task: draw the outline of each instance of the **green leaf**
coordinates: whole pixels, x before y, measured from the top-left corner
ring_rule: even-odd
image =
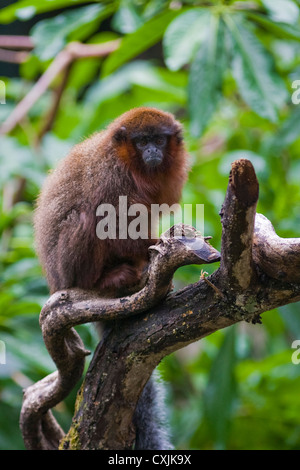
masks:
[[[67,11],[53,18],[38,22],[31,30],[31,36],[36,47],[34,51],[37,56],[42,60],[48,60],[54,57],[65,45],[72,33],[72,39],[76,39],[80,40],[84,38],[84,34],[89,35],[94,29],[98,27],[100,21],[112,13],[112,8],[101,5],[91,5]],[[90,26],[87,30],[82,28]],[[77,37],[74,33],[78,32]]]
[[[0,234],[7,228],[14,225],[12,223],[16,223],[18,218],[22,216],[30,214],[30,205],[24,202],[20,202],[16,204],[8,211],[3,212],[5,211],[0,210]]]
[[[296,24],[299,18],[299,7],[291,0],[262,0],[263,4],[267,10],[272,20],[285,23],[292,24]]]
[[[146,19],[149,19],[153,17],[161,12],[165,9],[166,9],[170,1],[166,0],[151,0],[144,3],[143,17]]]
[[[83,101],[84,105],[83,112],[89,118],[82,123],[79,135],[86,135],[96,131],[104,127],[114,118],[131,108],[141,106],[152,106],[175,111],[186,106],[186,90],[187,76],[185,71],[176,72],[172,72],[167,69],[153,66],[150,62],[142,61],[133,61],[119,69],[108,77],[94,83],[86,93]]]
[[[283,149],[287,148],[292,144],[298,139],[300,139],[300,106],[298,105],[285,121],[282,124],[279,128],[276,134],[272,143],[272,147],[278,155]]]
[[[204,405],[205,409],[205,413],[215,444],[216,448],[225,448],[228,433],[231,413],[236,391],[236,383],[234,375],[234,369],[236,361],[235,344],[235,328],[231,327],[226,331],[223,343],[211,367],[209,379],[207,387],[205,391],[205,401]]]
[[[141,18],[136,9],[134,4],[123,0],[120,7],[114,16],[112,21],[112,25],[114,30],[125,34],[131,33],[135,31],[142,26],[143,22],[142,18]]]
[[[23,20],[27,20],[38,14],[59,9],[66,7],[80,5],[80,4],[96,2],[98,1],[96,0],[33,0],[21,0],[13,4],[1,9],[0,14],[0,23],[9,23],[17,19]]]
[[[28,167],[32,164],[33,156],[31,149],[27,146],[21,145],[14,137],[2,136],[0,138],[0,162],[1,168],[0,181],[0,185],[11,179],[11,178],[20,174],[20,168],[23,170]],[[18,155],[18,158],[7,158],[8,155]]]
[[[284,104],[288,96],[288,94],[283,81],[275,69],[272,57],[253,33],[248,28],[245,22],[238,16],[232,16],[226,15],[225,20],[231,35],[233,43],[233,53],[232,72],[241,95],[250,108],[262,117],[274,122],[278,120],[278,111]]]
[[[172,21],[168,27],[163,38],[163,44],[165,60],[169,69],[173,70],[177,70],[184,65],[190,62],[196,49],[205,37],[207,23],[210,21],[210,11],[202,8],[194,8],[183,13]]]
[[[13,317],[19,315],[21,316],[24,315],[38,314],[40,311],[40,306],[37,302],[19,301],[18,302],[12,303],[9,306],[5,311],[5,314],[2,316],[5,318]]]
[[[259,24],[267,30],[274,34],[278,37],[285,39],[300,40],[300,32],[298,27],[288,24],[280,22],[275,22],[271,20],[267,17],[261,14],[254,12],[247,12],[247,17],[251,19],[255,22]]]
[[[169,94],[175,102],[179,102],[182,106],[185,102],[185,88],[184,90],[185,81],[181,75],[178,85],[173,85],[170,81],[171,76],[174,81],[174,74],[163,69],[159,69],[153,66],[149,62],[141,61],[136,61],[127,64],[110,76],[105,78],[91,86],[86,94],[85,99],[86,104],[90,106],[91,103],[99,105],[113,98],[121,95],[135,85],[155,91]]]
[[[189,109],[191,120],[191,133],[195,136],[200,136],[203,132],[214,112],[221,97],[223,75],[226,63],[224,34],[224,26],[223,22],[219,16],[211,15],[206,27],[206,35],[200,48],[191,65],[188,90],[189,94]]]
[[[169,10],[150,20],[141,27],[135,32],[124,37],[119,48],[106,59],[103,66],[102,75],[103,77],[108,75],[122,65],[157,43],[163,35],[166,28],[169,24],[180,12],[180,11]]]

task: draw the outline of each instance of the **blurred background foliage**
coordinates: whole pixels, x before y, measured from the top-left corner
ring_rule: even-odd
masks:
[[[120,47],[105,59],[93,58],[79,60],[71,67],[51,130],[40,135],[54,100],[59,78],[33,106],[27,116],[9,135],[0,137],[0,244],[0,338],[6,344],[6,365],[0,364],[0,449],[23,449],[18,424],[23,388],[52,372],[54,366],[44,346],[38,322],[38,314],[48,295],[47,286],[34,250],[32,224],[34,203],[47,173],[74,143],[105,126],[118,115],[133,107],[147,105],[173,112],[184,124],[187,147],[191,156],[191,172],[184,191],[182,203],[205,204],[205,235],[213,235],[213,245],[220,249],[221,227],[219,213],[225,194],[231,162],[244,156],[254,163],[260,183],[259,210],[269,218],[280,235],[286,237],[300,236],[300,105],[292,104],[293,82],[300,78],[300,0],[207,1],[125,0],[114,1],[58,0],[5,0],[0,11],[0,34],[30,35],[35,46],[21,65],[0,62],[0,77],[6,85],[6,104],[0,104],[0,123],[4,121],[68,42],[77,41],[96,44],[121,37]],[[291,342],[300,337],[299,304],[292,304],[263,315],[263,325],[241,324],[216,333],[166,358],[159,368],[168,385],[168,402],[173,438],[177,449],[300,449],[300,367],[291,362]],[[200,267],[191,266],[178,270],[175,279],[176,290],[199,279]],[[57,418],[66,430],[72,416],[75,392],[54,410]],[[87,325],[78,328],[87,348],[94,350],[97,340],[93,327]],[[208,265],[207,269],[210,273],[217,267]]]

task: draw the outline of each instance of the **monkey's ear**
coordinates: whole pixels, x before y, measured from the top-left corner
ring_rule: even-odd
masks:
[[[175,130],[175,134],[174,134],[176,138],[177,142],[177,143],[181,143],[183,140],[183,134],[182,129],[183,128],[179,127]]]
[[[122,126],[117,130],[113,136],[114,141],[117,143],[121,143],[125,141],[126,141],[127,132],[126,127]]]

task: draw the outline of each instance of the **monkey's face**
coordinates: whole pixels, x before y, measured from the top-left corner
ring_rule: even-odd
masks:
[[[143,174],[164,173],[172,165],[177,156],[183,148],[181,132],[182,130],[181,125],[176,121],[172,115],[152,108],[136,108],[124,114],[116,121],[112,124],[113,138],[112,140],[114,149],[121,160],[134,172],[138,172]]]
[[[132,142],[144,163],[148,168],[155,168],[162,164],[166,150],[168,142],[168,135],[161,133],[152,134],[143,133],[132,137]]]

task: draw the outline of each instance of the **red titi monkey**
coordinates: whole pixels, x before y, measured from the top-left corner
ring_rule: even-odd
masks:
[[[171,205],[178,202],[181,196],[181,191],[187,175],[187,158],[182,139],[182,127],[171,114],[152,108],[135,108],[122,115],[109,125],[107,130],[97,133],[74,147],[66,158],[62,160],[56,169],[47,179],[39,198],[35,215],[35,231],[37,251],[46,274],[51,293],[59,290],[75,287],[86,289],[95,289],[101,294],[116,296],[125,290],[137,284],[148,261],[148,247],[157,241],[152,239],[110,239],[100,240],[96,234],[96,226],[99,219],[96,215],[97,206],[104,203],[113,205],[117,212],[117,227],[119,219],[118,215],[119,196],[127,196],[128,206],[137,203],[145,205],[150,212],[151,204],[166,204]]]
[[[148,221],[152,204],[166,204],[170,206],[179,202],[183,185],[187,176],[187,156],[182,139],[182,127],[171,114],[152,108],[136,108],[124,114],[111,123],[106,130],[95,134],[73,148],[68,156],[60,162],[57,168],[47,179],[39,198],[35,215],[35,231],[37,250],[48,281],[51,293],[60,290],[74,287],[97,290],[102,295],[114,297],[123,295],[139,283],[142,272],[148,263],[148,247],[157,241],[152,239],[98,239],[96,232],[98,220],[96,213],[99,204],[110,204],[116,209],[117,229],[120,221],[118,210],[119,204],[119,196],[127,196],[127,206],[138,203],[143,204],[148,209]],[[134,422],[136,429],[135,449],[168,449],[172,448],[161,421],[163,413],[163,405],[159,403],[158,385],[150,379],[144,389],[135,411]]]

